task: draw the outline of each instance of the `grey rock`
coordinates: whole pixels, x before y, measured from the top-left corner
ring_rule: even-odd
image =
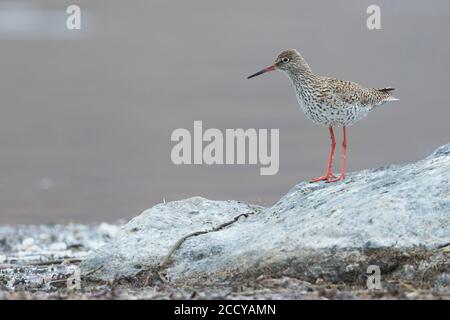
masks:
[[[366,267],[370,264],[378,264],[384,272],[400,269],[402,264],[413,264],[418,252],[424,258],[428,253],[450,243],[450,143],[438,149],[426,159],[410,164],[394,165],[352,173],[341,183],[300,183],[294,187],[272,207],[263,209],[242,203],[232,202],[211,201],[201,198],[194,198],[155,206],[129,222],[123,229],[123,234],[95,252],[81,265],[84,272],[101,267],[101,271],[88,275],[94,279],[109,280],[113,278],[133,276],[142,270],[157,270],[162,260],[177,240],[191,232],[212,228],[244,212],[258,212],[246,218],[242,218],[223,229],[189,238],[174,252],[172,261],[164,270],[170,280],[177,281],[208,278],[213,281],[263,274],[292,276],[312,280],[322,278],[333,281],[341,281],[356,277],[360,282],[364,280]]]
[[[177,241],[192,232],[209,230],[226,222],[242,214],[257,212],[262,208],[235,201],[213,201],[199,197],[194,197],[185,200],[159,204],[145,211],[123,226],[117,238],[93,253],[90,258],[81,265],[82,271],[89,273],[101,267],[101,269],[92,274],[93,278],[104,280],[133,276],[144,270],[156,270]],[[199,259],[204,256],[201,252],[193,259]],[[214,254],[216,250],[212,249],[206,254]]]

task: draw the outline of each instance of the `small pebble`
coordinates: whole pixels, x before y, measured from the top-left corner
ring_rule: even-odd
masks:
[[[50,241],[51,239],[51,235],[46,233],[43,233],[39,235],[39,239],[43,241]]]
[[[110,238],[115,238],[118,234],[120,230],[120,229],[118,226],[109,224],[107,223],[101,223],[98,228],[98,231],[100,235],[106,236]]]
[[[67,249],[67,245],[63,242],[55,242],[57,243],[52,243],[49,247],[50,250],[55,251],[62,251]]]
[[[30,237],[31,238],[25,238],[22,242],[22,249],[28,251],[33,247],[34,243],[34,239]]]

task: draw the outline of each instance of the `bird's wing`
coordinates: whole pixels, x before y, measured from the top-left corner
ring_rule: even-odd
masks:
[[[352,105],[357,105],[361,107],[371,107],[383,103],[390,94],[391,88],[377,89],[366,88],[354,82],[341,80],[333,78],[325,78],[326,87],[328,88],[328,95],[339,105],[347,106]]]

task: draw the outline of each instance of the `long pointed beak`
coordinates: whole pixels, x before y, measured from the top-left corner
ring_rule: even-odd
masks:
[[[267,72],[274,71],[278,68],[277,67],[275,63],[274,65],[268,66],[270,67],[265,68],[254,74],[247,77],[247,79],[249,79],[257,76]]]

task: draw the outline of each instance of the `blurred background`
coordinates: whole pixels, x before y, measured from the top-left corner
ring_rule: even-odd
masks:
[[[214,199],[236,199],[269,206],[298,182],[323,174],[330,142],[327,130],[308,121],[301,112],[288,79],[280,73],[272,73],[250,80],[245,77],[272,63],[278,53],[285,48],[298,48],[316,73],[354,81],[369,87],[395,86],[399,102],[387,104],[348,130],[348,170],[352,171],[395,163],[413,162],[426,156],[439,146],[450,141],[450,71],[450,2],[446,0],[421,1],[355,0],[210,1],[206,0],[174,1],[123,0],[69,1],[0,1],[0,111],[0,224],[115,221],[120,218],[129,218],[157,203],[199,195]],[[203,120],[203,128],[280,128],[280,170],[276,176],[260,176],[259,166],[241,165],[221,166],[193,165],[175,166],[170,159],[172,131],[178,127],[192,130],[193,120]],[[66,7],[72,4],[81,6],[82,29],[77,31],[66,30]],[[366,8],[372,4],[380,5],[382,30],[368,30]],[[339,148],[336,165],[341,165]]]

